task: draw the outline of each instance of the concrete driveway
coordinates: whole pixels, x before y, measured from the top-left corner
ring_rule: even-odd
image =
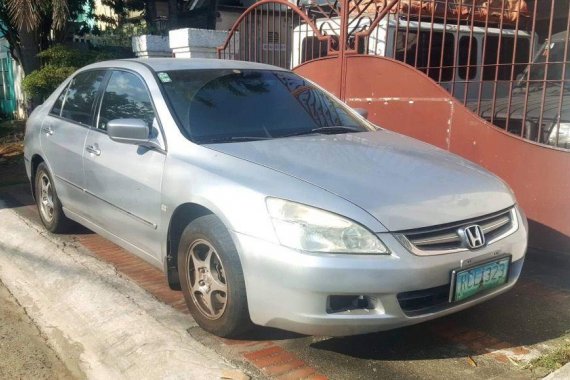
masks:
[[[570,329],[570,259],[563,255],[556,256],[533,250],[529,252],[521,280],[511,292],[469,310],[435,321],[393,331],[346,338],[308,337],[263,328],[247,340],[241,341],[219,339],[199,329],[186,312],[181,293],[170,291],[160,272],[97,235],[81,228],[73,235],[54,236],[42,231],[27,186],[0,187],[0,199],[5,203],[0,212],[0,278],[23,305],[59,354],[75,356],[82,371],[90,377],[165,377],[210,378],[250,376],[254,378],[313,379],[409,379],[440,378],[445,379],[538,378],[547,374],[546,370],[526,368],[528,362],[563,343]]]

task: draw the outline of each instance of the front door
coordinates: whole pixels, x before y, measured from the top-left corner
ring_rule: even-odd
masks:
[[[157,261],[160,253],[160,239],[158,235],[158,227],[161,215],[161,191],[162,175],[166,154],[163,150],[111,141],[106,132],[107,122],[115,119],[134,118],[146,121],[151,129],[151,137],[159,141],[163,141],[158,126],[156,116],[147,87],[139,76],[129,71],[113,70],[102,96],[100,108],[95,127],[89,133],[86,140],[84,156],[84,165],[87,197],[92,210],[90,219],[104,229],[129,243]]]

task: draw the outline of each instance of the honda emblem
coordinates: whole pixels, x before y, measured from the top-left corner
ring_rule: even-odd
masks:
[[[465,239],[468,247],[472,249],[480,248],[485,245],[485,238],[484,233],[482,229],[479,225],[471,225],[473,226],[466,227],[464,231],[465,231]]]

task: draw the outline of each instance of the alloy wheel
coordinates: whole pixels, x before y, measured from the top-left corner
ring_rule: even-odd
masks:
[[[54,201],[53,187],[50,179],[48,175],[43,171],[40,175],[40,194],[39,198],[40,206],[40,211],[45,221],[49,223],[54,219],[55,206]]]
[[[221,260],[212,244],[205,240],[200,239],[193,242],[187,255],[186,264],[188,268],[188,282],[190,286],[190,291],[193,302],[202,315],[211,320],[219,319],[223,314],[227,305],[227,282],[225,272]]]

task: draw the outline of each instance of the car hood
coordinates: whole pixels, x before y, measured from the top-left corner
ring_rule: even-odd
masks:
[[[514,200],[505,184],[496,177],[478,166],[435,147],[395,133],[381,130],[380,131],[333,135],[309,136],[237,143],[215,144],[206,145],[210,149],[264,166],[312,184],[337,195],[360,207],[376,218],[391,232],[443,224],[468,219],[495,212],[513,205]]]
[[[548,86],[545,91],[534,89],[529,90],[528,95],[519,89],[513,93],[510,102],[508,97],[499,98],[494,101],[490,100],[484,100],[479,104],[476,102],[470,102],[466,106],[476,113],[478,108],[480,116],[488,120],[492,118],[497,119],[506,119],[508,114],[509,119],[517,120],[521,120],[526,111],[526,120],[538,121],[541,116],[548,124],[557,119],[560,109],[562,121],[570,120],[570,93],[566,89],[562,97],[562,104],[560,104],[561,98],[560,86]]]

